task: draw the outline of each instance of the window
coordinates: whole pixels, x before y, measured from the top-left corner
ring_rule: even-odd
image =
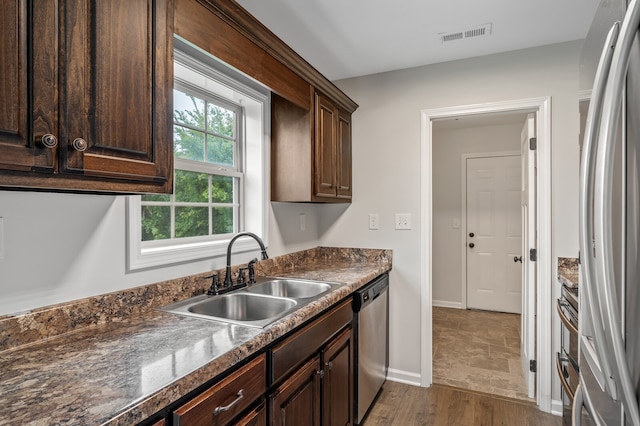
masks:
[[[150,241],[196,237],[220,236],[237,232],[239,228],[239,200],[244,178],[239,162],[239,146],[243,145],[238,123],[244,121],[242,108],[216,100],[211,93],[203,92],[176,78],[173,95],[174,107],[174,195],[142,195],[141,202],[142,241]]]
[[[173,131],[174,155],[174,193],[134,196],[128,197],[129,251],[129,270],[194,260],[224,254],[229,240],[236,232],[250,231],[266,238],[268,182],[269,91],[250,79],[182,40],[176,37],[174,54]],[[236,244],[242,250],[242,240]],[[248,242],[248,248],[255,248]]]

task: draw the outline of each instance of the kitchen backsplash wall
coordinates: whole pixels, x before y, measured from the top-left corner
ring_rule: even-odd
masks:
[[[196,274],[223,267],[226,260],[222,257],[130,273],[126,273],[126,213],[124,196],[0,191],[0,212],[4,225],[4,257],[0,261],[0,315],[12,313],[180,277]],[[268,249],[270,255],[274,256],[317,246],[321,230],[318,225],[318,207],[307,204],[274,204],[270,207]],[[250,260],[256,253],[248,252],[233,256],[232,263],[237,264]],[[303,212],[306,217],[306,230],[299,230],[299,216]]]

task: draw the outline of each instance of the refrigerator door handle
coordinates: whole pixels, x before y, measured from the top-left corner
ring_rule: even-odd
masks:
[[[622,392],[625,411],[632,425],[640,425],[640,413],[626,358],[625,347],[622,334],[621,315],[615,284],[612,234],[612,196],[615,143],[622,98],[631,49],[640,23],[640,8],[638,0],[632,0],[629,4],[620,31],[620,35],[612,60],[612,65],[609,74],[604,99],[601,125],[597,150],[594,203],[595,235],[600,244],[596,244],[596,267],[597,275],[603,291],[606,305],[605,319],[610,331],[609,336],[619,382]]]
[[[593,258],[594,254],[593,215],[594,177],[593,173],[596,165],[596,146],[603,101],[608,76],[615,46],[620,28],[620,23],[616,22],[609,31],[604,45],[595,75],[594,87],[588,112],[583,146],[579,193],[580,203],[579,231],[580,243],[580,251],[583,255],[581,260],[582,266],[581,286],[587,307],[583,312],[587,312],[588,319],[591,324],[596,342],[596,350],[600,362],[596,365],[589,364],[603,390],[607,387],[612,395],[616,395],[616,387],[608,357],[605,351],[606,344],[601,303],[593,286],[596,272]]]

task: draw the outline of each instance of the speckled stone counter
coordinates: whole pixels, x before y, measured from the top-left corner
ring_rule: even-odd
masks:
[[[578,259],[574,258],[558,257],[558,279],[561,284],[565,284],[571,287],[578,286],[579,278],[579,266]]]
[[[263,329],[247,327],[181,316],[159,311],[158,307],[205,292],[209,285],[203,274],[159,283],[17,314],[0,317],[0,403],[3,408],[0,425],[67,425],[92,424],[128,425],[140,422],[263,348],[275,340],[351,294],[355,290],[391,268],[391,252],[387,250],[328,248],[320,247],[259,262],[256,269],[258,275],[293,277],[340,283],[340,287]]]

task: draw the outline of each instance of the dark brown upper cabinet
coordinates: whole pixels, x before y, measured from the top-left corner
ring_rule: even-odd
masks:
[[[314,192],[315,202],[325,198],[347,201],[351,200],[351,115],[341,110],[328,98],[316,92],[315,99],[315,166],[314,175],[315,179]]]
[[[271,200],[285,202],[350,202],[352,190],[351,183],[351,115],[359,106],[233,0],[176,0],[175,30],[178,35],[269,87],[272,92],[271,117]]]
[[[0,50],[3,56],[0,67],[0,188],[16,188],[92,192],[137,193],[147,192],[168,193],[172,191],[173,160],[172,123],[173,52],[173,0],[8,0],[0,10]]]

